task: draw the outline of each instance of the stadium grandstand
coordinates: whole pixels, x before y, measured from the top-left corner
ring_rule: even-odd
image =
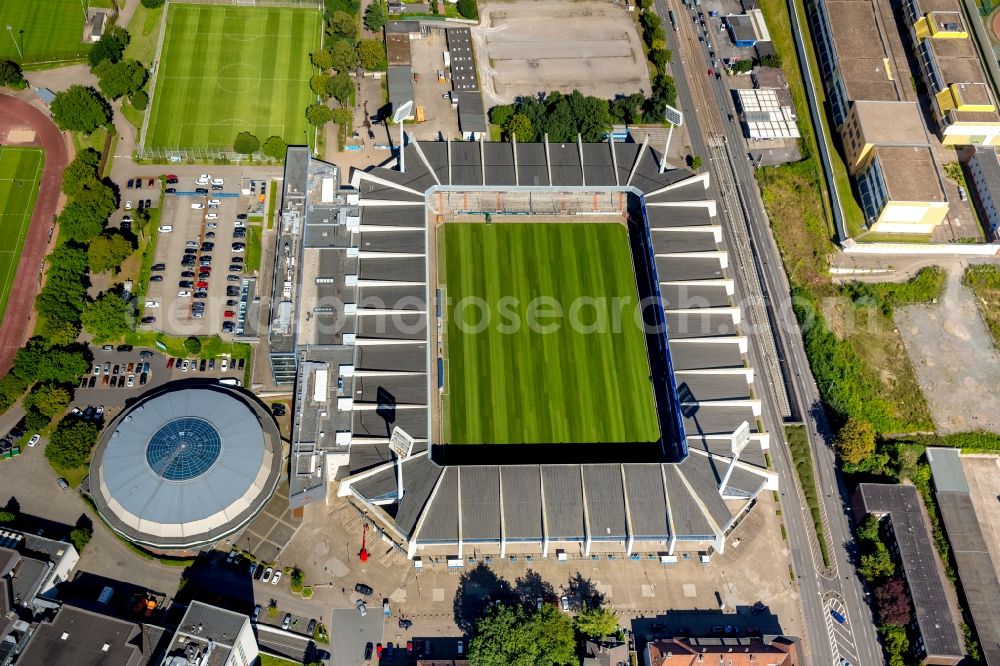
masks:
[[[777,475],[767,469],[768,434],[760,430],[761,403],[755,396],[740,314],[707,176],[661,163],[661,156],[646,144],[412,142],[404,148],[405,171],[381,166],[351,173],[350,185],[341,186],[336,166],[311,159],[306,148],[290,147],[286,165],[270,327],[271,367],[275,383],[294,386],[295,402],[289,499],[293,508],[324,499],[329,487],[375,519],[376,527],[413,559],[424,557],[463,561],[463,555],[579,557],[602,553],[676,561],[678,554],[723,552],[728,535],[763,490],[777,488]],[[440,302],[435,237],[441,226],[457,221],[513,219],[517,215],[516,222],[617,220],[627,226],[638,295],[647,303],[645,341],[660,437],[655,446],[561,447],[557,456],[544,446],[449,445],[441,430],[447,346],[441,334],[445,309]]]

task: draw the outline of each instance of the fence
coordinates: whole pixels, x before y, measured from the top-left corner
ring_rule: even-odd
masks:
[[[247,155],[233,151],[229,146],[210,146],[206,147],[146,147],[136,152],[139,159],[160,163],[173,163],[219,161],[230,163],[272,163],[277,164],[281,162],[260,152]]]
[[[324,10],[324,0],[168,0],[168,4],[193,4],[224,5],[267,7],[315,8],[320,10]]]

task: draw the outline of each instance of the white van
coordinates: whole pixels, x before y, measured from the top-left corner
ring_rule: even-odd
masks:
[[[219,379],[219,384],[231,386],[237,386],[237,387],[241,386],[241,382],[238,378],[228,377]]]
[[[162,225],[158,227],[158,231],[162,233],[168,233],[172,232],[172,225]]]
[[[220,178],[214,178],[210,183],[214,186],[223,186],[224,184],[224,179]]]
[[[206,207],[205,203],[199,203],[192,203],[190,208],[198,210],[203,209]]]
[[[208,184],[211,177],[207,174],[201,174],[197,180],[195,181],[197,185],[204,185]]]
[[[158,301],[152,300],[148,300],[146,301],[145,302],[145,307],[148,308],[158,308],[160,304],[159,303]]]

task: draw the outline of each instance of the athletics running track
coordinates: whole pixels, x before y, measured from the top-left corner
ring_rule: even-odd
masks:
[[[7,305],[0,327],[0,374],[8,372],[15,353],[28,337],[34,302],[38,289],[39,267],[44,257],[48,240],[48,232],[60,201],[62,172],[67,164],[67,149],[62,134],[53,122],[41,111],[28,103],[0,93],[0,138],[5,137],[10,129],[29,128],[35,130],[35,140],[32,145],[40,145],[44,152],[44,165],[39,192]]]

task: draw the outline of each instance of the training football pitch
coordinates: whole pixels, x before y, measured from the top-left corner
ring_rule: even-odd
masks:
[[[80,0],[0,0],[0,28],[5,34],[0,35],[0,59],[9,59],[27,63],[51,60],[73,59],[85,56],[91,46],[83,43],[84,12]],[[18,46],[23,52],[23,59],[18,50]],[[11,33],[7,31],[6,26],[11,26]]]
[[[439,259],[444,261],[441,284],[447,296],[446,375],[443,405],[444,444],[500,444],[653,442],[660,438],[643,331],[637,322],[638,300],[626,228],[616,223],[504,223],[494,224],[446,223],[439,232]],[[562,317],[548,316],[557,308],[562,309]]]
[[[43,152],[36,148],[22,148],[0,147],[0,232],[0,307],[0,317],[5,311],[7,302],[16,274],[21,252],[29,227],[37,195],[43,167]]]
[[[309,53],[320,46],[322,17],[319,11],[312,9],[245,7],[170,4],[160,56],[145,147],[159,148],[230,147],[239,131],[247,131],[257,136],[262,143],[272,135],[282,136],[289,144],[306,144],[308,127],[304,112],[314,96],[308,86],[312,72]]]

